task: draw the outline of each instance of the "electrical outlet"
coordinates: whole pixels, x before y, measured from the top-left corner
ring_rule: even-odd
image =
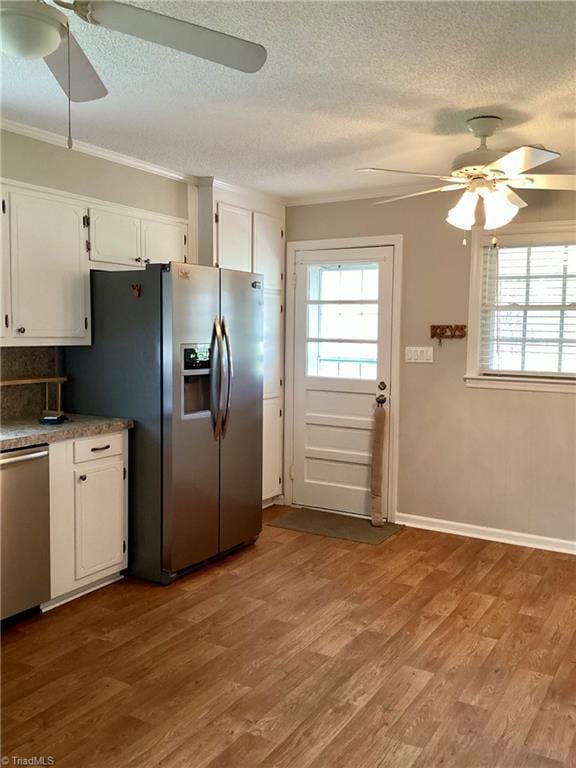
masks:
[[[405,347],[405,363],[433,363],[434,360],[433,355],[433,347]]]

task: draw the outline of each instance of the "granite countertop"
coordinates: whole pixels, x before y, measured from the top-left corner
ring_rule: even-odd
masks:
[[[112,418],[73,414],[67,414],[67,421],[60,425],[48,426],[39,423],[37,419],[29,418],[4,421],[0,427],[0,450],[6,450],[26,447],[39,444],[49,443],[121,431],[132,427],[133,423],[130,419]]]

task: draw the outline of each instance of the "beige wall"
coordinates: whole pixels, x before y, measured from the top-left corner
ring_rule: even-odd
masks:
[[[572,395],[472,389],[465,387],[466,341],[445,341],[441,347],[434,345],[434,365],[401,363],[399,512],[576,541],[576,398]],[[433,323],[467,323],[470,249],[462,246],[462,233],[444,222],[449,202],[448,196],[440,194],[378,207],[371,206],[369,200],[292,207],[287,210],[287,241],[402,233],[404,240],[404,260],[402,302],[402,345],[430,345],[429,326]],[[537,193],[523,194],[530,205],[515,221],[576,219],[576,196],[572,193]]]
[[[61,147],[6,131],[1,131],[0,173],[2,177],[56,189],[96,199],[126,205],[187,219],[187,185],[183,183]]]

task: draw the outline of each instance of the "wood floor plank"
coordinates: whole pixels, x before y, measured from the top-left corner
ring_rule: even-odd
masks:
[[[407,528],[376,547],[266,526],[258,542],[165,588],[126,579],[47,613],[4,627],[2,667],[2,734],[4,755],[51,755],[62,768],[432,768],[576,768],[576,557]],[[284,510],[274,507],[265,513],[268,520]]]

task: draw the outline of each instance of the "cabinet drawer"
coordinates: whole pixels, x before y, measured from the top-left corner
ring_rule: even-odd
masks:
[[[74,463],[80,463],[110,456],[122,454],[123,448],[123,436],[120,431],[119,433],[105,434],[92,438],[87,438],[74,441]]]

